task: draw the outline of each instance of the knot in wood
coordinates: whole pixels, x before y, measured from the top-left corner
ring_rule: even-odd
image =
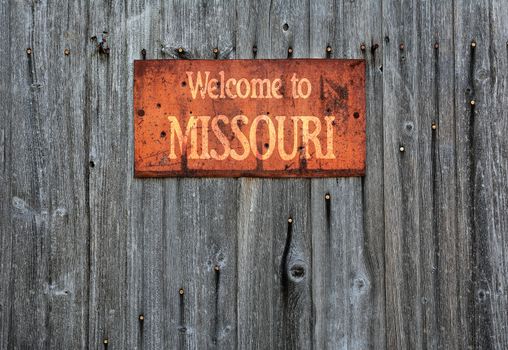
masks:
[[[488,298],[489,292],[485,290],[481,289],[479,289],[477,294],[478,300],[479,302],[483,302]]]
[[[306,274],[306,265],[301,262],[296,262],[289,267],[289,271],[288,275],[290,280],[293,282],[297,283],[301,282],[304,278]]]
[[[354,293],[358,294],[362,294],[366,292],[368,289],[368,281],[362,277],[358,277],[353,280],[353,285]]]

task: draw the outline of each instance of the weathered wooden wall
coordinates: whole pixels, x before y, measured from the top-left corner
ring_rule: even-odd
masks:
[[[86,1],[4,0],[0,8],[0,349],[161,349],[165,348],[284,349],[508,349],[508,4],[505,0],[403,1],[324,0],[148,1]],[[364,178],[316,179],[133,179],[132,85],[133,59],[147,58],[186,59],[327,57],[326,46],[332,47],[331,57],[365,58],[367,62],[368,135],[367,174]],[[107,32],[106,44],[100,49],[91,37],[100,38]],[[216,58],[211,49],[220,49]]]

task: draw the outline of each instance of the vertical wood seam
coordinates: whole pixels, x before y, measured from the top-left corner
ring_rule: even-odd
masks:
[[[85,337],[86,347],[91,348],[90,337],[90,325],[91,319],[90,315],[91,311],[92,275],[91,271],[92,267],[92,254],[91,250],[92,246],[91,206],[90,195],[90,180],[91,176],[90,163],[91,125],[90,119],[91,117],[91,96],[90,71],[92,59],[86,59],[85,66],[85,95],[83,119],[84,137],[84,153],[85,157],[83,166],[85,167],[85,211],[88,228],[87,237],[87,267],[85,272],[84,281],[87,281],[86,298],[85,308],[86,312],[84,319],[86,323],[84,326],[85,330]],[[85,54],[89,52],[86,49],[89,45],[88,38],[90,34],[90,11],[89,6],[86,6],[85,19],[85,33],[88,44],[85,46]]]

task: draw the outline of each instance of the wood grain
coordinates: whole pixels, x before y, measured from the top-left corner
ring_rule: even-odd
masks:
[[[436,2],[305,0],[161,1],[130,0],[126,2],[81,1],[66,3],[3,1],[0,5],[0,292],[0,349],[197,349],[210,348],[233,349],[367,349],[507,349],[507,314],[508,156],[507,129],[508,5],[504,0]],[[134,179],[132,127],[133,59],[323,58],[366,58],[367,68],[367,165],[365,178],[335,179]]]
[[[369,50],[372,46],[381,42],[380,28],[382,23],[374,17],[380,10],[380,4],[360,2],[345,2],[341,4],[328,1],[311,3],[311,57],[334,57],[365,58],[367,66],[367,127],[369,134],[367,145],[368,168],[366,178],[317,180],[312,181],[313,279],[313,302],[315,306],[314,347],[319,349],[352,348],[371,348],[384,347],[384,267],[383,254],[384,246],[382,201],[383,197],[382,150],[382,74],[378,67],[381,61],[381,49]],[[369,49],[362,51],[361,44],[369,45]]]
[[[0,253],[1,257],[0,348],[83,348],[87,347],[88,285],[88,220],[86,142],[87,129],[83,113],[86,93],[85,80],[86,61],[82,59],[86,43],[80,39],[85,35],[85,22],[68,18],[84,10],[82,3],[71,3],[63,5],[40,3],[5,2],[1,5],[2,21],[2,33],[9,33],[3,43],[1,83],[2,96],[1,159],[1,193],[2,197]],[[64,55],[65,48],[71,49],[72,55]]]

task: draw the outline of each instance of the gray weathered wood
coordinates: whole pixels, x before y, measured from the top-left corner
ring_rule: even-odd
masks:
[[[420,258],[419,189],[421,179],[419,165],[421,161],[418,150],[419,143],[418,132],[420,125],[418,106],[418,63],[417,44],[418,40],[417,25],[417,8],[398,1],[383,2],[382,14],[389,19],[383,22],[384,47],[383,56],[383,71],[384,83],[383,96],[384,172],[385,248],[385,264],[387,348],[422,348],[422,322],[421,315],[422,302]]]
[[[175,325],[169,333],[179,348],[236,348],[237,313],[235,304],[237,281],[236,249],[237,235],[236,209],[237,205],[237,179],[177,179],[177,192],[175,198],[178,210],[177,215],[167,224],[172,243],[167,252],[176,268],[172,268],[168,274],[172,291],[178,292],[178,288],[184,288],[184,296],[174,294],[172,301],[175,311],[173,321]],[[168,7],[162,30],[165,42],[174,47],[184,47],[189,58],[204,58],[213,59],[213,48],[219,48],[221,58],[227,59],[234,48],[234,40],[235,8],[224,1],[217,1],[206,6],[201,2],[176,2]],[[181,30],[193,26],[203,29],[198,32]]]
[[[367,148],[368,164],[365,182],[360,179],[344,179],[312,180],[313,270],[313,302],[315,309],[314,348],[371,348],[384,346],[384,287],[383,252],[384,248],[382,198],[382,134],[377,130],[382,130],[382,94],[381,73],[378,68],[381,61],[381,49],[361,51],[362,43],[370,47],[381,42],[381,21],[374,16],[380,11],[380,4],[359,2],[346,2],[342,4],[331,1],[311,3],[311,57],[360,58],[364,55],[368,63],[367,78],[368,112],[367,116],[369,136]],[[328,45],[332,51],[327,54]],[[362,189],[365,194],[362,198]]]
[[[88,217],[86,151],[87,124],[82,112],[85,108],[86,85],[85,80],[86,60],[82,59],[86,43],[82,39],[85,35],[85,22],[73,15],[87,9],[83,3],[56,4],[50,3],[4,2],[0,5],[2,16],[1,109],[1,195],[2,207],[0,223],[2,236],[0,240],[1,269],[0,348],[87,348],[88,284]],[[64,53],[65,47],[71,50],[67,57]]]
[[[455,217],[447,213],[455,211],[456,199],[454,164],[455,160],[454,139],[454,109],[453,70],[453,53],[454,49],[453,30],[447,18],[453,18],[453,4],[448,2],[419,3],[417,22],[419,37],[415,44],[418,60],[422,63],[417,66],[418,87],[417,107],[418,125],[414,132],[418,135],[419,210],[419,239],[421,299],[421,311],[422,337],[421,344],[423,348],[466,348],[460,341],[464,336],[459,326],[458,313],[460,302],[457,286],[458,281],[456,272],[458,259],[457,242]]]
[[[405,349],[507,349],[507,329],[508,173],[508,96],[508,4],[503,0],[469,0],[420,2],[339,0],[257,1],[192,0],[105,2],[95,1],[65,3],[4,1],[0,5],[0,258],[0,349],[34,348],[153,349],[170,348]],[[367,65],[367,175],[362,179],[133,179],[132,98],[133,60],[141,57],[170,59],[213,58],[217,46],[220,58],[288,58],[288,47],[293,49],[292,57],[365,57]],[[96,45],[103,35],[108,35],[102,49]]]
[[[311,231],[309,214],[310,210],[310,180],[276,180],[242,179],[240,189],[240,206],[238,220],[239,229],[238,248],[238,345],[242,348],[310,348],[312,341],[311,329],[313,309],[311,295]],[[239,59],[253,57],[253,47],[257,47],[256,58],[288,58],[288,48],[293,48],[292,57],[304,57],[308,55],[309,42],[308,1],[299,1],[289,5],[280,1],[262,4],[255,1],[238,1],[237,6],[246,12],[239,17],[237,42]]]
[[[508,181],[506,174],[507,168],[506,139],[503,135],[506,131],[506,80],[508,27],[505,18],[508,9],[505,2],[494,1],[484,4],[464,0],[457,2],[455,27],[456,123],[457,154],[458,208],[457,216],[458,230],[461,234],[463,264],[459,270],[464,280],[461,284],[463,302],[467,303],[463,310],[464,329],[468,330],[468,345],[477,348],[506,348],[508,344],[506,335],[507,315],[500,310],[507,308],[507,301],[505,288],[508,271],[506,260],[507,217],[505,212]],[[471,47],[472,41],[476,42],[476,48]],[[470,100],[475,100],[475,105],[471,107]]]

